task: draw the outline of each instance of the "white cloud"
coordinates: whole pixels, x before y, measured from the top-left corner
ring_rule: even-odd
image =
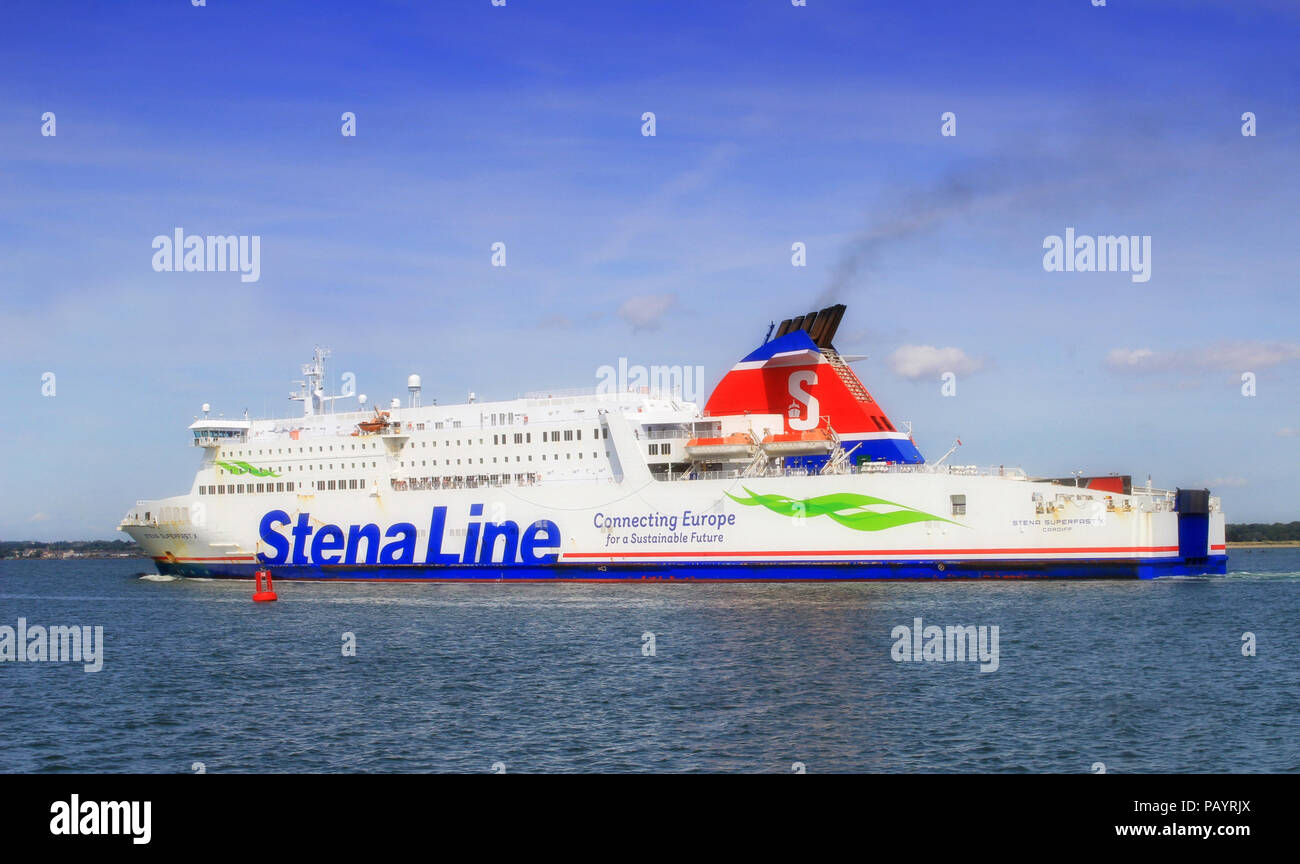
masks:
[[[1248,480],[1238,477],[1221,477],[1210,480],[1207,485],[1212,489],[1226,487],[1232,488],[1248,486]]]
[[[1254,340],[1225,342],[1194,349],[1183,349],[1171,351],[1156,351],[1146,348],[1133,349],[1115,348],[1106,355],[1105,364],[1111,371],[1143,374],[1182,371],[1223,371],[1235,373],[1262,369],[1300,360],[1300,344],[1283,342],[1267,342]]]
[[[893,352],[886,360],[890,368],[898,376],[912,380],[938,378],[948,372],[960,375],[969,374],[977,371],[984,366],[982,359],[969,357],[962,349],[954,347],[945,347],[941,348],[928,345],[904,345]]]
[[[1277,435],[1280,437],[1295,437],[1300,436],[1300,429],[1293,427],[1284,427],[1278,430]]]
[[[1106,362],[1108,366],[1115,369],[1138,368],[1155,356],[1155,352],[1148,349],[1114,349],[1107,355]]]
[[[666,294],[650,294],[631,297],[620,306],[617,312],[618,316],[632,325],[634,330],[642,330],[655,329],[662,325],[662,317],[676,305],[676,294]]]
[[[36,512],[26,521],[31,522],[43,522],[49,520],[50,516],[46,513],[42,512]]]

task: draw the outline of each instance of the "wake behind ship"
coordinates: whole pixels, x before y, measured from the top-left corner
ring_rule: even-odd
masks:
[[[188,494],[136,503],[119,527],[146,549],[163,575],[247,578],[265,566],[281,579],[372,580],[846,580],[928,578],[1151,577],[1226,571],[1225,519],[1218,500],[1203,489],[1163,490],[1133,486],[1130,475],[1038,479],[1012,469],[926,463],[908,432],[896,428],[832,343],[846,307],[839,305],[785,321],[723,377],[703,408],[649,388],[530,396],[506,401],[422,406],[419,376],[408,379],[409,404],[339,412],[323,390],[325,351],[303,366],[302,416],[292,420],[209,419],[206,415],[189,428],[203,458]]]

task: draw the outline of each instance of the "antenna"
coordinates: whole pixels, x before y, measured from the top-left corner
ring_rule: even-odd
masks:
[[[936,461],[935,466],[939,466],[963,444],[958,437],[953,446]]]
[[[331,356],[331,350],[317,345],[314,349],[312,362],[299,366],[304,379],[294,381],[299,387],[298,391],[290,393],[289,400],[303,402],[303,417],[309,417],[326,413],[334,413],[333,401],[346,397],[338,395],[327,395],[322,386],[326,380],[325,371],[325,359]]]

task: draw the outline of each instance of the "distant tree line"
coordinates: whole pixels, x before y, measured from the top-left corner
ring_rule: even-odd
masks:
[[[29,540],[27,541],[0,541],[0,558],[20,557],[25,554],[48,552],[60,553],[70,551],[85,555],[126,554],[145,555],[144,551],[132,540],[55,541],[47,542]]]
[[[1226,529],[1226,538],[1228,542],[1296,541],[1300,541],[1300,520],[1287,523],[1255,523],[1227,524]]]

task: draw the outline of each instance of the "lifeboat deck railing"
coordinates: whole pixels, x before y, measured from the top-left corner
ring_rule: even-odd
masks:
[[[746,472],[746,465],[734,468],[689,472],[680,476],[674,476],[674,481],[687,481],[701,479],[726,479],[746,477],[824,476],[828,474],[933,474],[963,476],[994,476],[1017,480],[1031,480],[1030,476],[1019,467],[1000,465],[996,466],[909,464],[867,463],[861,465],[843,464],[829,470],[813,468],[805,469],[791,468],[778,464],[756,472],[752,471]]]

